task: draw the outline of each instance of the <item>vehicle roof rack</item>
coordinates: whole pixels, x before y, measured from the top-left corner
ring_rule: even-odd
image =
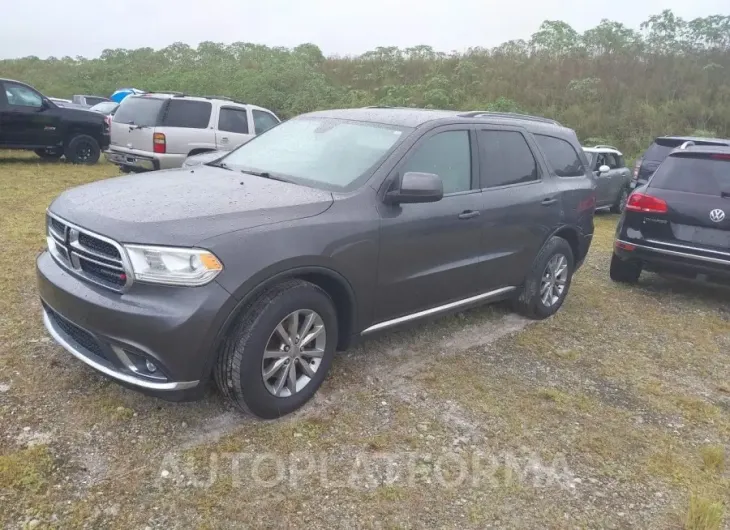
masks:
[[[485,117],[519,119],[552,124],[562,126],[559,122],[553,119],[537,116],[516,113],[504,112],[482,111],[471,111],[459,114],[460,117],[472,118]]]
[[[615,147],[610,145],[597,145],[593,148],[598,149],[612,149],[616,151],[618,151],[620,150]]]

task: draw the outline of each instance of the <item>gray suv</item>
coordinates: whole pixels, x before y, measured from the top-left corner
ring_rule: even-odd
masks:
[[[298,409],[313,396],[328,372],[336,350],[344,350],[356,339],[420,319],[507,298],[521,314],[541,320],[557,312],[567,295],[573,274],[584,260],[592,239],[596,186],[574,132],[548,119],[503,114],[388,108],[318,111],[287,121],[213,162],[186,169],[103,180],[66,191],[49,206],[47,217],[47,250],[36,260],[44,323],[53,338],[81,361],[124,384],[173,401],[199,397],[211,374],[220,390],[242,409],[264,418],[278,417]]]

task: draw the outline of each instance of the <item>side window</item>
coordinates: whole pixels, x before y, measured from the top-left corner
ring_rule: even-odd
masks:
[[[9,105],[21,106],[39,108],[42,106],[42,97],[35,91],[25,86],[10,82],[5,82],[4,86],[6,98]]]
[[[612,153],[606,153],[606,162],[610,169],[617,169],[619,166],[617,160],[617,156]]]
[[[401,171],[401,174],[408,172],[419,172],[436,174],[442,179],[443,183],[444,194],[466,191],[471,189],[471,152],[469,132],[460,130],[439,133],[425,140],[409,157]]]
[[[197,129],[207,128],[210,120],[212,106],[210,102],[181,100],[172,98],[169,102],[168,106],[162,121],[162,125],[168,127],[199,128]]]
[[[480,162],[482,177],[482,188],[489,188],[539,180],[539,175],[535,159],[524,137],[521,133],[513,131],[485,130],[479,130],[478,134],[480,154]]]
[[[256,110],[252,110],[255,130],[256,134],[260,134],[271,128],[275,126],[279,123],[277,119],[271,114],[267,112]]]
[[[536,134],[535,137],[537,141],[544,153],[555,174],[561,177],[581,177],[585,175],[585,169],[581,160],[574,147],[567,141],[554,137]]]
[[[596,165],[595,168],[596,171],[601,167],[605,165],[609,165],[607,163],[606,155],[603,153],[599,153],[598,156],[598,160]]]
[[[223,107],[220,111],[218,129],[222,131],[245,134],[249,133],[248,124],[248,119],[246,109],[239,109],[228,107]]]

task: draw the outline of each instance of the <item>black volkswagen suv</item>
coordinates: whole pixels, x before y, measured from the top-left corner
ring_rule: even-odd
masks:
[[[193,399],[212,374],[220,390],[242,409],[267,419],[294,411],[314,394],[326,376],[336,349],[346,349],[353,339],[426,317],[495,300],[512,299],[517,310],[531,318],[545,318],[558,311],[568,292],[573,272],[583,262],[592,240],[596,185],[574,132],[548,119],[490,113],[381,108],[313,112],[282,123],[214,162],[189,168],[104,180],[66,191],[49,206],[47,217],[48,250],[37,258],[39,288],[47,331],[71,354],[119,382],[170,399]]]
[[[702,276],[711,281],[726,282],[730,280],[730,147],[690,146],[672,152],[658,168],[646,185],[638,188],[631,195],[617,229],[614,254],[611,261],[610,276],[615,281],[633,283],[637,281],[643,269],[658,272],[674,273],[692,278]]]

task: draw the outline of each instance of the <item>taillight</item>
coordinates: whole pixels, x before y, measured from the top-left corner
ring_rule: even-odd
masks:
[[[111,116],[107,115],[105,115],[104,118],[106,124],[106,128],[108,132],[109,131],[111,127],[111,123],[112,119]]]
[[[663,199],[657,198],[643,193],[635,192],[629,196],[625,209],[631,211],[649,213],[666,213],[668,209],[667,203]]]
[[[635,164],[633,172],[633,180],[638,180],[640,167],[641,167],[642,159],[638,159]]]
[[[164,133],[153,133],[153,152],[158,153],[162,153],[162,154],[166,153],[166,139]]]

